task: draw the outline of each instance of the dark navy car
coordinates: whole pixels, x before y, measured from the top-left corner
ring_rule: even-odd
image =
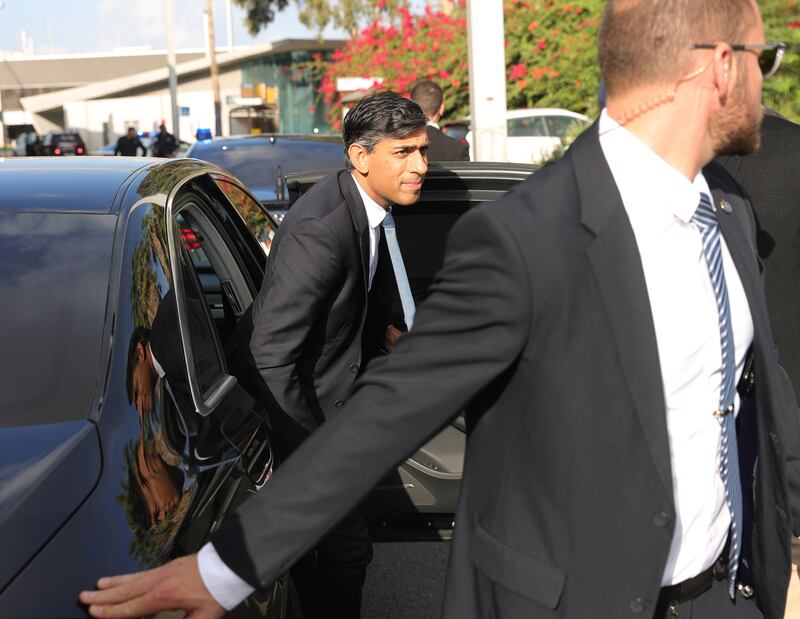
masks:
[[[83,617],[76,593],[93,586],[99,576],[152,567],[172,557],[198,550],[223,517],[270,477],[272,459],[265,413],[228,373],[224,342],[252,300],[262,279],[265,254],[234,207],[251,211],[254,224],[265,229],[273,224],[238,181],[200,161],[84,157],[0,160],[0,343],[3,353],[0,407],[0,617]],[[236,616],[284,617],[288,585],[282,581],[236,610]]]

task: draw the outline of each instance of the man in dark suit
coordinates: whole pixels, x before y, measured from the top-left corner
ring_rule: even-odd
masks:
[[[719,161],[728,171],[742,188],[751,201],[756,214],[759,231],[758,243],[760,256],[766,262],[765,285],[766,299],[782,365],[788,373],[796,392],[800,392],[800,321],[797,316],[800,309],[800,287],[797,282],[800,271],[800,162],[800,126],[767,109],[761,128],[761,146],[757,152],[748,156],[721,157]]]
[[[211,538],[225,564],[253,586],[266,586],[299,557],[389,469],[465,407],[469,437],[446,590],[445,618],[693,617],[707,619],[780,618],[784,607],[791,532],[800,530],[800,423],[791,388],[777,361],[761,284],[752,211],[729,176],[711,161],[716,154],[752,152],[757,146],[761,112],[759,59],[769,69],[760,14],[753,0],[610,0],[599,34],[599,57],[608,94],[608,107],[560,160],[540,170],[493,205],[470,210],[452,229],[445,261],[409,335],[401,339],[393,356],[377,360],[356,384],[344,413],[312,436],[257,497],[247,503]],[[221,617],[222,609],[205,588],[194,557],[186,557],[150,572],[100,580],[101,591],[81,594],[94,616],[129,616],[168,607],[190,609],[203,617]],[[757,444],[757,466],[740,471],[735,443]],[[734,418],[755,406],[757,432],[735,433]],[[749,502],[756,526],[748,526],[741,513]],[[750,471],[757,480],[752,488],[738,486]],[[750,357],[755,375],[755,390],[745,369]]]
[[[753,155],[720,157],[719,161],[737,181],[750,199],[757,217],[759,254],[766,264],[765,289],[767,304],[781,361],[791,380],[796,394],[800,392],[800,322],[797,318],[800,310],[800,288],[797,283],[800,266],[800,169],[797,162],[800,157],[800,126],[767,109],[761,129],[761,147]],[[800,567],[793,574],[789,590],[786,617],[795,617],[800,611]],[[796,540],[793,546],[793,562],[800,565],[800,547]]]
[[[392,324],[391,286],[396,289],[392,261],[383,249],[388,240],[383,228],[388,206],[417,202],[427,168],[425,118],[417,104],[390,92],[364,98],[346,115],[343,131],[347,168],[321,180],[289,210],[273,240],[261,289],[249,312],[239,324],[226,353],[233,373],[256,399],[268,406],[278,457],[284,461],[318,427],[338,414],[363,366],[383,348],[391,348],[401,330]],[[307,618],[360,616],[361,589],[372,552],[367,526],[357,510],[347,515],[320,543],[313,554],[292,572]]]
[[[456,140],[444,134],[440,129],[438,123],[444,114],[445,108],[443,92],[440,86],[431,80],[423,80],[416,84],[411,92],[411,99],[421,107],[428,120],[427,130],[429,141],[428,159],[432,162],[443,161],[469,161],[469,145]]]

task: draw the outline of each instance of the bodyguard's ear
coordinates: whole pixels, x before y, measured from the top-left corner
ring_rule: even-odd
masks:
[[[736,82],[736,72],[738,69],[734,60],[733,52],[729,44],[723,43],[718,45],[714,50],[713,64],[714,76],[714,82],[720,101],[725,102],[733,87]]]
[[[368,171],[368,156],[369,154],[364,146],[357,143],[352,143],[348,149],[348,156],[354,168],[362,175],[367,175]]]

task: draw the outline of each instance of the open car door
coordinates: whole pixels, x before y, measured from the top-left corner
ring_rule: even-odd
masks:
[[[375,540],[447,539],[451,535],[462,475],[467,432],[462,416],[458,416],[429,442],[412,455],[378,485],[364,502],[363,509],[369,520]],[[397,233],[405,265],[417,305],[424,301],[430,284],[443,263],[447,236],[455,221],[472,206],[499,198],[512,187],[537,170],[539,166],[505,163],[454,162],[429,166],[420,201],[414,205],[393,207],[392,213],[397,223]],[[332,170],[286,175],[290,205]]]

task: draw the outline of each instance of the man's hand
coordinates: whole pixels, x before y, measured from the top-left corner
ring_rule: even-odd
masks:
[[[402,334],[404,333],[394,326],[393,325],[389,325],[386,330],[384,343],[383,347],[386,352],[390,353],[394,352],[397,341]]]
[[[79,598],[82,603],[89,605],[89,612],[93,617],[104,618],[116,618],[139,617],[167,610],[180,609],[186,612],[189,619],[220,619],[226,612],[214,599],[204,585],[198,567],[197,554],[177,559],[153,570],[119,576],[101,578],[98,582],[98,591],[82,591]]]

